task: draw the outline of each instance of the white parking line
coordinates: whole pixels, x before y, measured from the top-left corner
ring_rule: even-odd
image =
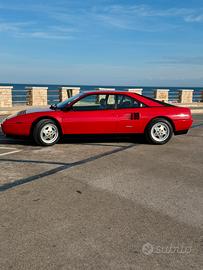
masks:
[[[17,148],[5,147],[0,147],[0,151],[1,149],[4,150],[10,150],[10,151],[3,153],[0,154],[0,156],[3,156],[12,154],[17,153],[23,150],[17,150]]]

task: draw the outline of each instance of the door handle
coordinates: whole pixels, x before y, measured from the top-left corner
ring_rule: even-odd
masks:
[[[138,113],[131,113],[130,119],[133,120],[139,120],[140,118],[140,114]]]

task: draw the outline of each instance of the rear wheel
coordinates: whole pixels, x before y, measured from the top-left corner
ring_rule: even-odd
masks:
[[[58,142],[59,138],[60,140],[60,135],[58,127],[54,121],[50,119],[43,119],[39,121],[34,128],[33,133],[33,137],[35,142],[39,145],[45,146],[49,146],[53,145]]]
[[[149,142],[153,144],[157,144],[161,145],[167,143],[171,138],[173,134],[173,128],[169,121],[168,121],[165,119],[161,118],[157,118],[157,119],[152,120],[147,127],[145,134],[148,141]]]

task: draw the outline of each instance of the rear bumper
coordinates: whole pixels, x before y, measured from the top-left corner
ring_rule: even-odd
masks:
[[[188,133],[185,131],[187,131],[191,128],[193,121],[192,119],[178,119],[180,120],[176,120],[174,121],[175,129],[174,134],[181,134],[182,131],[182,134]]]

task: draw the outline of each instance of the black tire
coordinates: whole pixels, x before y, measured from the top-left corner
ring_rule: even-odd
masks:
[[[165,144],[172,138],[173,134],[173,128],[170,122],[163,118],[156,118],[149,123],[145,131],[145,136],[148,142],[152,144],[162,145]],[[157,130],[157,131],[155,130],[156,128]]]
[[[57,125],[53,120],[49,119],[43,119],[38,122],[37,123],[34,127],[32,135],[33,135],[33,138],[37,145],[46,146],[51,146],[55,144],[59,141],[60,137],[60,131]],[[47,136],[47,140],[45,140],[45,133],[43,133],[43,127],[45,131],[45,132],[49,132],[48,136],[50,136],[50,138],[49,140]],[[53,132],[53,136],[51,136],[52,133],[50,132]],[[56,133],[54,136],[54,132]]]

